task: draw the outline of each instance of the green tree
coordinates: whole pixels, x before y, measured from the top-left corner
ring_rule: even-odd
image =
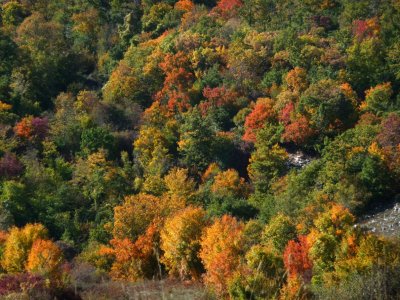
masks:
[[[198,109],[194,109],[184,114],[184,121],[180,129],[181,136],[178,144],[179,148],[178,149],[182,156],[182,160],[188,167],[202,171],[215,159],[215,144],[214,131],[211,124],[207,119],[203,117]]]

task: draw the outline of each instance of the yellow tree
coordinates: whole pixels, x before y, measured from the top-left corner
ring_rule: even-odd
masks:
[[[322,283],[329,274],[334,271],[335,262],[354,253],[354,242],[355,234],[353,226],[355,219],[348,209],[335,203],[329,203],[327,210],[319,214],[314,222],[315,228],[311,230],[307,237],[307,242],[310,244],[309,255],[312,260],[314,265],[313,270],[313,283]]]
[[[229,169],[225,171],[217,174],[214,179],[214,182],[211,188],[212,192],[217,195],[224,196],[228,196],[230,195],[238,197],[246,197],[249,191],[249,187],[243,178],[240,177],[238,172],[234,169]]]
[[[16,227],[12,228],[6,241],[5,246],[4,253],[2,261],[2,265],[5,270],[10,273],[16,273],[21,272],[25,269],[25,265],[28,257],[29,252],[34,242],[38,239],[43,239],[47,237],[47,230],[43,225],[39,224],[27,224],[25,227],[20,229]]]
[[[277,252],[282,253],[286,246],[288,242],[296,237],[296,229],[295,225],[290,218],[282,214],[278,214],[272,218],[269,223],[265,228],[263,234],[263,243],[267,245],[273,246],[273,247]]]
[[[168,196],[160,198],[150,195],[142,194],[131,196],[127,196],[123,205],[115,207],[114,212],[114,220],[113,237],[115,238],[122,239],[127,238],[134,241],[139,237],[137,236],[144,234],[149,225],[156,221],[160,223],[173,212],[183,209],[185,207],[185,203],[180,201],[171,201]]]
[[[114,220],[113,237],[119,239],[127,238],[131,240],[135,240],[142,234],[144,234],[147,228],[157,216],[161,216],[162,212],[162,204],[160,198],[151,195],[143,194],[132,196],[127,196],[123,205],[114,208]]]
[[[193,193],[195,189],[195,184],[193,179],[189,178],[187,169],[179,168],[173,168],[164,178],[165,183],[168,190],[168,194],[185,197],[189,197]]]
[[[170,144],[165,133],[160,129],[156,127],[151,127],[145,126],[141,128],[138,137],[134,143],[135,152],[137,155],[138,160],[143,170],[144,180],[142,191],[157,195],[161,195],[165,188],[162,178],[171,162],[171,156],[169,153]]]
[[[200,248],[200,238],[207,223],[206,212],[201,208],[191,207],[187,207],[167,219],[161,233],[161,249],[165,252],[162,261],[166,266],[170,275],[177,276],[178,274],[180,278],[191,278],[198,279],[202,270],[202,265],[198,256]]]

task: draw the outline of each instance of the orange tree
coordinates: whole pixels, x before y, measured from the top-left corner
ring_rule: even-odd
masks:
[[[241,263],[243,253],[243,246],[244,240],[243,236],[244,224],[238,221],[234,218],[225,214],[221,219],[217,219],[210,227],[206,228],[201,241],[201,246],[200,257],[202,260],[206,270],[204,277],[205,282],[217,295],[222,296],[226,295],[229,280],[231,279]]]

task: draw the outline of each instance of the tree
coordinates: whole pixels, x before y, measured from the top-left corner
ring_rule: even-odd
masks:
[[[175,9],[181,10],[187,12],[191,11],[194,7],[194,3],[190,0],[179,0],[179,1],[175,3],[174,8]]]
[[[154,220],[161,220],[175,211],[185,208],[185,201],[180,198],[176,201],[172,200],[168,197],[159,198],[152,195],[143,194],[139,194],[134,196],[127,196],[123,204],[114,208],[114,218],[113,237],[121,240],[127,238],[133,241],[137,239],[139,235],[144,234],[146,230]]]
[[[345,207],[334,203],[330,203],[325,211],[318,214],[314,222],[315,230],[311,231],[308,236],[308,241],[310,246],[309,251],[309,255],[313,262],[313,283],[317,285],[323,283],[327,274],[334,271],[335,262],[341,258],[353,253],[354,245],[349,245],[353,238],[353,226],[355,218]]]
[[[312,129],[324,134],[334,134],[344,130],[354,124],[356,113],[355,115],[356,106],[355,99],[349,98],[350,94],[341,86],[337,82],[330,80],[322,80],[311,85],[301,96],[299,104],[299,111],[302,115],[306,116],[312,126]]]
[[[36,239],[34,242],[28,256],[26,267],[27,270],[32,273],[37,274],[51,278],[53,278],[58,275],[61,266],[63,262],[63,255],[61,250],[56,244],[49,240]]]
[[[275,250],[279,253],[283,252],[288,242],[296,237],[296,228],[290,218],[282,214],[277,214],[279,215],[274,216],[266,226],[263,232],[263,243],[267,245],[272,245]]]
[[[50,132],[53,142],[57,145],[59,152],[65,156],[74,154],[80,150],[80,140],[82,133],[82,126],[79,120],[79,114],[75,107],[76,101],[75,97],[70,93],[60,93],[55,100],[55,112],[54,117],[51,123]]]
[[[78,78],[77,73],[81,71],[85,74],[85,69],[89,64],[86,58],[74,56],[72,50],[66,51],[69,48],[63,25],[56,21],[52,20],[46,20],[45,15],[35,11],[20,24],[16,31],[16,41],[20,49],[26,53],[27,62],[15,69],[12,78],[13,94],[20,98],[26,108],[32,110],[35,106],[44,109],[50,108],[53,104],[51,98],[57,96],[60,91],[65,90],[68,85]],[[68,71],[66,68],[68,64]]]
[[[306,117],[303,116],[298,119],[293,121],[285,127],[285,131],[282,135],[282,139],[287,142],[292,142],[298,145],[304,145],[310,138],[314,136],[316,131],[311,128],[310,123]]]
[[[229,17],[233,17],[237,14],[239,9],[243,4],[241,1],[237,0],[220,0],[217,2],[217,6],[212,10],[218,13],[222,16],[228,19]]]
[[[268,247],[264,247],[260,245],[255,245],[248,250],[245,256],[246,265],[240,267],[240,269],[229,282],[229,294],[232,299],[268,299],[276,297],[282,284],[282,277],[284,277],[284,268],[281,254],[276,253],[275,251]]]
[[[152,43],[146,43],[135,46],[131,45],[126,52],[123,59],[119,61],[117,66],[112,71],[111,75],[105,74],[109,79],[102,89],[104,101],[108,103],[137,103],[145,107],[149,106],[152,103],[154,94],[162,88],[163,79],[163,75],[159,65],[165,55],[159,50],[154,47],[162,40],[162,38]],[[107,66],[103,66],[105,69]],[[107,67],[111,68],[112,66]]]
[[[214,177],[214,181],[211,190],[214,194],[221,197],[226,196],[232,196],[240,198],[246,198],[249,191],[249,187],[245,180],[239,176],[239,174],[236,170],[232,169],[227,170],[219,173]]]
[[[154,38],[155,37],[158,36],[165,32],[167,29],[175,26],[179,23],[181,11],[177,11],[173,9],[173,6],[168,3],[161,2],[163,3],[158,3],[151,5],[150,9],[146,10],[141,20],[142,22],[143,30],[146,32],[150,32]]]
[[[44,239],[47,237],[48,233],[46,229],[43,225],[39,224],[27,224],[26,226],[20,229],[16,227],[12,228],[6,241],[5,246],[4,253],[2,259],[2,265],[5,270],[10,273],[16,273],[23,272],[32,246],[36,240],[40,239]]]
[[[166,135],[162,130],[152,126],[144,126],[140,130],[138,138],[134,141],[134,150],[137,155],[138,161],[144,172],[144,177],[151,176],[158,176],[160,177],[165,174],[168,169],[172,157],[169,153],[169,150],[172,146]]]
[[[10,1],[2,5],[2,14],[1,12],[2,21],[3,25],[8,28],[12,27],[17,26],[27,17],[28,13],[25,6],[20,3],[16,1]]]
[[[211,88],[207,86],[203,90],[203,96],[208,100],[199,104],[200,109],[203,115],[206,115],[212,109],[219,108],[223,108],[230,113],[238,108],[240,104],[239,101],[239,95],[233,90],[229,89],[224,86],[220,87]]]
[[[72,32],[75,36],[74,40],[78,47],[83,48],[81,51],[88,51],[92,52],[92,53],[96,51],[96,43],[98,39],[99,35],[100,28],[100,19],[99,12],[96,8],[91,8],[84,11],[77,13],[73,14],[71,18],[73,22]]]
[[[297,96],[300,96],[302,92],[304,92],[308,87],[309,86],[307,78],[307,71],[304,69],[299,67],[295,67],[294,69],[288,72],[285,79],[288,90],[289,90]]]
[[[383,49],[384,45],[381,38],[374,37],[359,41],[355,41],[353,45],[346,49],[348,56],[346,66],[348,73],[348,78],[351,85],[359,92],[363,92],[371,86],[373,86],[381,82],[385,82],[390,80],[390,73],[387,69],[387,65],[385,62],[385,50]]]
[[[393,92],[392,87],[390,83],[386,83],[375,86],[366,91],[366,97],[364,102],[361,107],[364,109],[372,112],[379,115],[383,113],[387,112],[393,109],[395,103],[391,99]]]
[[[206,228],[201,241],[201,246],[200,257],[202,260],[206,270],[205,279],[205,283],[220,296],[226,295],[228,283],[240,265],[242,250],[243,236],[242,236],[244,225],[236,220],[236,219],[225,214],[221,219],[217,219],[210,227]]]
[[[189,278],[199,279],[203,269],[199,256],[200,246],[200,238],[204,229],[207,224],[206,212],[203,209],[189,206],[181,211],[179,211],[167,219],[161,232],[161,248],[164,252],[162,259],[170,275],[177,276],[178,274],[181,279]]]
[[[3,181],[1,197],[1,206],[6,212],[10,214],[15,225],[19,226],[23,226],[27,222],[31,221],[36,212],[31,201],[27,187],[24,183],[14,180]]]
[[[17,49],[18,47],[11,37],[7,35],[2,31],[0,34],[0,56],[1,60],[0,67],[0,97],[1,101],[5,101],[10,98],[12,89],[10,85],[11,81],[11,77],[13,70],[16,66],[17,56]],[[13,1],[7,3],[11,6],[18,5]],[[5,22],[4,18],[5,10],[2,13],[3,20],[2,18],[3,23]]]
[[[122,240],[126,238],[135,241],[142,233],[143,235],[148,227],[157,216],[161,216],[161,200],[154,196],[144,194],[140,194],[135,196],[128,196],[122,205],[114,207],[114,220],[113,237]]]
[[[128,184],[129,177],[124,176],[123,171],[115,166],[113,162],[109,160],[107,160],[105,151],[101,149],[100,151],[88,155],[86,159],[81,158],[76,162],[71,183],[80,190],[82,194],[87,201],[86,204],[89,204],[86,209],[90,208],[89,212],[96,214],[101,210],[107,207],[108,212],[112,214],[112,204],[114,205],[126,195],[131,189],[131,188]]]
[[[106,150],[110,152],[113,150],[114,143],[114,139],[110,132],[106,129],[101,127],[94,127],[83,130],[81,137],[81,143],[80,147],[83,153],[87,154],[91,154],[102,149]]]
[[[305,281],[303,282],[309,283],[311,279],[312,273],[312,269],[313,265],[312,261],[309,257],[310,246],[308,242],[306,236],[299,236],[297,241],[295,240],[290,240],[286,246],[283,254],[285,267],[288,271],[289,277],[291,278],[295,278],[299,276]]]
[[[182,197],[187,199],[194,193],[195,189],[195,182],[188,175],[188,169],[175,168],[170,170],[170,171],[164,178],[165,183],[168,191],[168,195],[174,197]]]
[[[167,54],[164,59],[160,64],[160,67],[165,74],[164,84],[162,90],[157,93],[156,99],[168,107],[171,112],[178,111],[180,112],[185,111],[191,107],[189,99],[188,90],[190,89],[193,78],[188,57],[181,50],[175,54]]]
[[[21,162],[18,159],[15,154],[9,153],[5,153],[3,157],[0,160],[0,175],[4,177],[5,178],[10,178],[18,176],[23,172],[23,166]]]
[[[263,76],[269,69],[271,65],[271,59],[273,56],[273,40],[272,35],[264,31],[260,32],[254,29],[248,30],[239,30],[240,34],[233,38],[227,50],[227,60],[229,73],[232,78],[237,91],[245,95],[252,96],[253,99],[261,96],[255,91],[254,87],[259,85]]]
[[[378,23],[378,19],[376,18],[371,18],[373,19],[363,20],[357,20],[353,21],[353,33],[354,35],[357,39],[359,41],[370,38],[377,37],[378,37],[380,33],[380,29],[381,29]]]
[[[274,104],[272,100],[268,98],[260,98],[256,103],[251,113],[247,115],[244,126],[245,132],[243,136],[243,140],[249,142],[256,142],[256,137],[257,131],[263,127],[267,122],[275,121],[275,113],[273,108],[273,104]]]
[[[136,281],[140,279],[148,279],[153,278],[158,275],[161,276],[158,271],[158,265],[159,251],[158,247],[159,241],[159,229],[156,223],[152,223],[134,242],[128,238],[115,238],[110,241],[111,247],[102,247],[99,251],[100,256],[112,256],[114,259],[111,269],[110,274],[114,279],[119,279],[132,281]]]
[[[138,77],[132,68],[125,61],[121,61],[117,67],[112,73],[108,81],[103,88],[104,101],[112,103],[113,102],[117,103],[121,102],[125,99],[131,100],[136,100],[137,96],[137,91],[136,87],[140,85],[140,81]]]
[[[274,180],[275,180],[282,175],[284,170],[286,170],[286,166],[287,154],[285,150],[277,144],[271,147],[268,145],[264,145],[270,141],[259,139],[256,144],[256,150],[252,154],[250,159],[250,163],[248,167],[249,175],[255,186],[260,192],[266,192],[270,187]]]
[[[189,167],[202,171],[215,159],[215,139],[213,130],[209,121],[201,115],[198,109],[194,109],[184,114],[184,122],[180,129],[181,135],[178,144],[178,149],[182,156],[184,163]]]
[[[15,125],[14,130],[15,134],[20,137],[30,140],[39,141],[43,140],[47,135],[49,129],[48,118],[30,117],[25,117],[19,122]]]
[[[382,122],[382,128],[380,132],[377,136],[377,140],[382,149],[378,151],[380,152],[380,158],[383,152],[384,159],[390,171],[396,174],[400,174],[399,161],[400,163],[400,153],[399,149],[400,141],[400,118],[398,114],[390,113]]]
[[[382,119],[382,128],[380,132],[377,136],[377,139],[380,145],[384,147],[395,147],[399,145],[400,143],[400,118],[399,114],[394,113],[390,113],[383,121]]]

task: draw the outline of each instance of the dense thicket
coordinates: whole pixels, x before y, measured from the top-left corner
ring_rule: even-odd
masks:
[[[176,277],[185,280],[202,281],[216,298],[242,299],[336,297],[343,299],[380,298],[387,299],[400,293],[400,243],[363,232],[356,226],[357,218],[374,206],[384,205],[400,196],[400,2],[396,0],[194,0],[131,0],[1,0],[0,5],[0,250],[1,261],[0,295],[19,290],[19,282],[31,283],[34,288],[45,288],[44,277],[50,281],[55,290],[63,289],[69,282],[72,264],[89,263],[115,280],[134,281],[150,278]],[[312,161],[299,167],[292,164],[295,151],[306,153]]]

